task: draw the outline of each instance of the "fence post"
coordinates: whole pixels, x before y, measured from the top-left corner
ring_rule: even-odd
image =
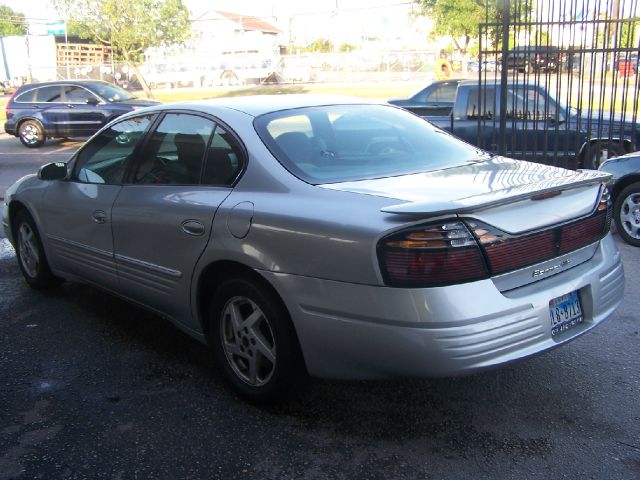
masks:
[[[499,134],[498,145],[498,154],[502,156],[506,155],[506,124],[507,98],[508,64],[509,42],[510,10],[510,0],[498,0],[498,8],[502,10],[502,48],[501,63],[500,100]]]

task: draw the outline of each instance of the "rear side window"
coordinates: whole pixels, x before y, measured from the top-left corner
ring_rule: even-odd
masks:
[[[36,96],[35,101],[40,103],[47,102],[62,102],[62,86],[46,86],[36,89]]]
[[[216,129],[208,151],[203,180],[203,184],[218,186],[228,186],[232,184],[237,176],[242,167],[242,152],[232,135],[223,128],[219,126]]]
[[[34,102],[36,97],[37,89],[32,89],[20,94],[19,94],[15,97],[14,102],[23,103],[29,103]]]
[[[457,87],[457,83],[448,83],[446,84],[442,84],[427,95],[426,102],[441,103],[454,103],[456,95]]]

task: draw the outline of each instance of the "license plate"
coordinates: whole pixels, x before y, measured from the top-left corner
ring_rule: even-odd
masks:
[[[553,299],[549,303],[549,307],[551,323],[551,333],[552,337],[561,334],[583,322],[583,314],[578,291],[572,292]]]

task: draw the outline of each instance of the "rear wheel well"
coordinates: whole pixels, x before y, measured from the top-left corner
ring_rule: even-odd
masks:
[[[616,182],[612,192],[611,193],[614,200],[618,197],[619,193],[623,191],[625,188],[634,183],[640,182],[640,175],[636,174],[637,175],[629,175],[623,178]]]
[[[30,117],[26,117],[19,120],[16,124],[16,132],[19,136],[19,130],[22,124],[23,124],[27,121],[32,121],[38,123],[46,135],[46,130],[42,122],[36,118]]]
[[[201,326],[204,334],[208,337],[209,333],[209,321],[211,300],[215,292],[224,280],[236,276],[243,277],[259,283],[266,288],[270,290],[286,310],[286,305],[277,291],[266,279],[252,269],[240,263],[231,261],[220,261],[211,264],[205,269],[201,275],[198,283],[197,300],[198,312],[200,316]],[[292,327],[295,331],[293,324]]]
[[[584,168],[593,168],[597,169],[599,165],[588,165],[590,158],[594,153],[594,148],[600,145],[605,145],[610,144],[612,148],[619,148],[619,152],[615,152],[615,157],[616,156],[632,152],[634,148],[632,142],[627,139],[609,139],[606,138],[602,139],[590,139],[585,142],[581,148],[579,154],[579,167]]]

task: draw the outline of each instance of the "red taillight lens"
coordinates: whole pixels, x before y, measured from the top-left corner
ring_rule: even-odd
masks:
[[[378,243],[378,255],[383,276],[387,285],[398,287],[431,287],[448,285],[488,278],[488,272],[482,254],[472,234],[462,222],[455,221],[416,227],[400,231],[384,238]]]
[[[5,111],[5,118],[9,119],[12,115],[11,111],[10,110],[10,106],[14,98],[18,92],[18,89],[16,89],[12,94],[6,104]]]
[[[468,223],[485,253],[490,271],[492,275],[501,274],[551,259],[589,245],[603,238],[609,230],[611,221],[611,201],[607,188],[603,186],[595,209],[590,216],[573,222],[557,226],[541,231],[516,235],[512,235],[485,224],[474,221]]]

